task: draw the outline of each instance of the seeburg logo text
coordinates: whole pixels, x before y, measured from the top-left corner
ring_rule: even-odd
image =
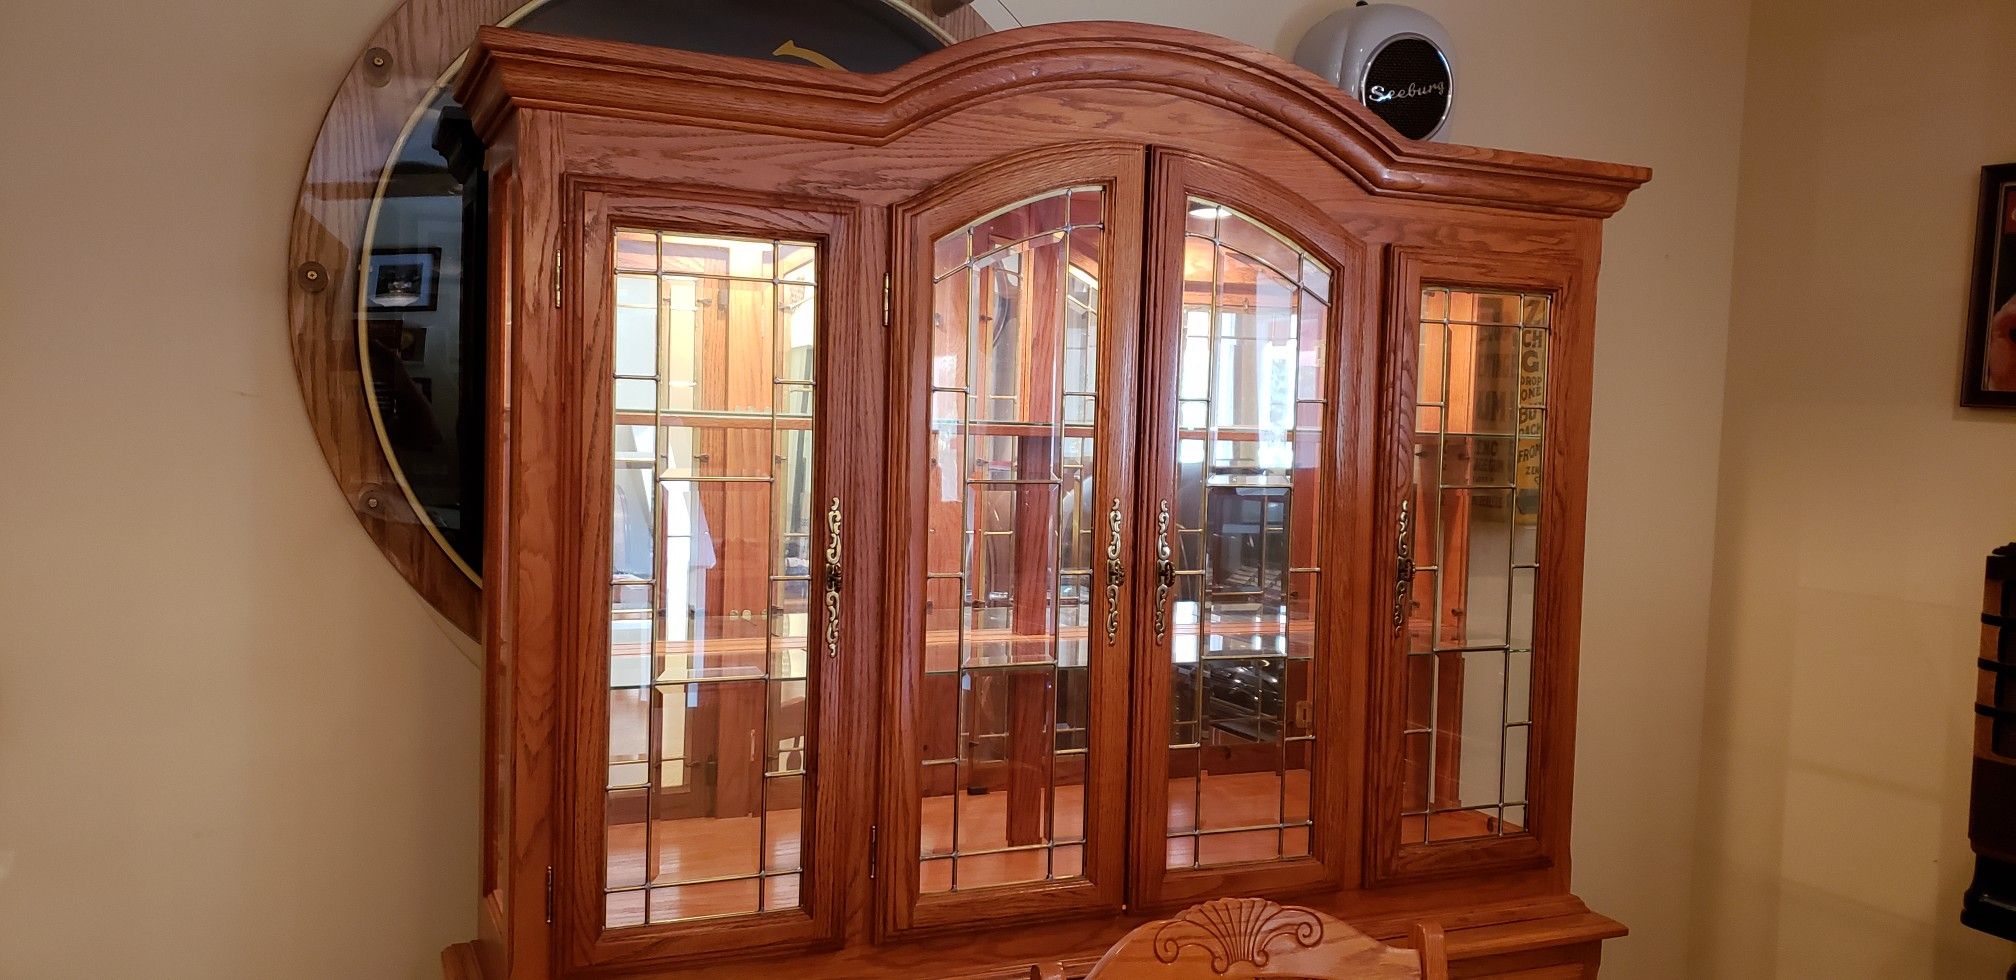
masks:
[[[1434,95],[1445,95],[1447,90],[1447,82],[1436,82],[1429,84],[1410,83],[1403,88],[1389,88],[1379,85],[1372,85],[1369,91],[1370,101],[1376,103]]]

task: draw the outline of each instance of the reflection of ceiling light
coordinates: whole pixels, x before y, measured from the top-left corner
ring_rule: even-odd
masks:
[[[1233,212],[1224,207],[1206,206],[1190,209],[1189,216],[1204,219],[1218,219],[1231,216]]]

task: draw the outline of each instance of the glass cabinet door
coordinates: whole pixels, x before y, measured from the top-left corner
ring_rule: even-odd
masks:
[[[905,638],[895,703],[904,718],[892,756],[896,788],[883,826],[907,829],[886,839],[892,876],[891,923],[897,930],[1118,905],[1125,768],[1126,535],[1133,494],[1129,481],[1137,259],[1123,245],[1138,235],[1115,232],[1140,219],[1139,184],[1098,157],[1073,157],[1085,178],[1042,187],[956,187],[909,217],[917,278],[899,290],[895,343],[907,358],[909,405],[897,404],[916,455],[892,509],[904,539],[892,542],[892,608]]]
[[[594,457],[584,483],[602,500],[583,509],[604,525],[581,544],[603,598],[601,649],[586,663],[564,665],[588,704],[566,728],[577,765],[569,789],[583,824],[555,874],[566,882],[565,913],[590,943],[570,952],[579,964],[712,955],[756,944],[809,945],[839,934],[861,854],[848,838],[865,824],[866,803],[845,779],[868,758],[845,708],[859,701],[873,604],[845,579],[848,507],[873,511],[877,416],[871,403],[836,396],[833,382],[880,358],[872,337],[860,334],[869,277],[859,265],[858,231],[841,215],[593,193],[582,223],[584,385],[607,421],[586,441]]]
[[[1341,586],[1335,446],[1346,429],[1366,423],[1339,396],[1355,387],[1338,373],[1348,339],[1337,311],[1348,278],[1363,269],[1347,240],[1314,237],[1322,219],[1267,196],[1198,177],[1160,199],[1160,306],[1151,306],[1145,395],[1143,527],[1154,584],[1144,604],[1149,625],[1137,652],[1136,798],[1135,877],[1142,898],[1164,904],[1209,893],[1259,893],[1338,880],[1348,831],[1342,821],[1343,784],[1339,646],[1360,606],[1336,591]]]
[[[1256,220],[1204,197],[1186,200],[1182,325],[1176,377],[1175,479],[1172,493],[1156,503],[1156,533],[1171,543],[1173,593],[1158,614],[1173,676],[1168,744],[1167,868],[1190,869],[1308,857],[1311,825],[1311,760],[1319,735],[1312,723],[1311,681],[1321,565],[1318,546],[1323,507],[1317,467],[1325,418],[1322,384],[1331,269]]]
[[[1389,544],[1397,550],[1389,642],[1374,667],[1376,697],[1397,699],[1398,710],[1378,733],[1372,877],[1382,880],[1541,862],[1564,842],[1543,829],[1547,801],[1529,776],[1547,770],[1548,734],[1538,693],[1546,688],[1552,610],[1543,601],[1564,562],[1552,516],[1561,505],[1559,456],[1554,434],[1556,321],[1572,275],[1568,270],[1496,257],[1446,257],[1404,252],[1396,261],[1395,290],[1406,306],[1394,314],[1402,345],[1395,361],[1406,423],[1395,451],[1402,475]]]

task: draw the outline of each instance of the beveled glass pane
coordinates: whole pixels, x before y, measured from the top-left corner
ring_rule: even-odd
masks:
[[[1048,848],[1027,849],[957,857],[958,889],[962,891],[1027,882],[1044,881],[1048,876]]]
[[[1317,574],[1297,572],[1289,576],[1289,587],[1285,608],[1286,653],[1291,658],[1309,660],[1316,656],[1315,633],[1318,620],[1318,593],[1320,582]]]
[[[613,404],[620,417],[632,413],[646,413],[641,420],[647,427],[650,422],[649,414],[656,410],[657,388],[655,380],[640,378],[618,378],[613,383]],[[632,419],[620,419],[625,422]]]
[[[972,226],[973,251],[976,256],[1009,245],[1051,235],[1068,227],[1068,190],[1050,193],[997,213]]]
[[[771,488],[767,482],[674,481],[662,484],[662,539],[659,655],[663,659],[659,677],[664,680],[733,676],[762,676],[768,666],[769,604]]]
[[[928,674],[956,671],[959,665],[961,629],[966,612],[963,581],[956,577],[931,577],[925,581],[924,635],[924,670]]]
[[[649,697],[647,689],[626,688],[609,691],[610,729],[609,746],[610,788],[643,785],[644,766],[649,763]]]
[[[1449,329],[1446,323],[1423,321],[1420,330],[1417,359],[1415,366],[1419,403],[1423,405],[1444,405],[1448,369],[1447,348]]]
[[[763,882],[763,907],[765,911],[794,908],[801,906],[801,875],[796,873],[764,877]]]
[[[735,681],[658,686],[660,777],[654,789],[653,883],[660,884],[756,874],[759,869],[760,819],[763,766],[759,752],[765,703],[762,681]]]
[[[1052,847],[1082,837],[1084,755],[1091,738],[1087,670],[1093,656],[1095,590],[1104,506],[1096,486],[1103,192],[1094,187],[1057,191],[991,214],[937,241],[934,250],[935,282],[928,368],[932,430],[924,491],[926,513],[921,731],[923,757],[951,762],[922,770],[922,889],[932,892],[1041,881],[1053,875]]]
[[[962,389],[968,383],[967,353],[971,323],[968,312],[974,299],[978,279],[962,271],[934,285],[930,343],[930,383],[937,388]],[[955,413],[949,417],[958,418],[960,414]]]
[[[1086,757],[1081,751],[1056,754],[1051,761],[1051,826],[1047,835],[1054,842],[1084,841],[1085,837],[1085,779]]]
[[[664,234],[661,241],[663,272],[711,276],[727,276],[773,280],[775,242],[703,236]]]
[[[1530,651],[1515,649],[1508,654],[1507,669],[1507,724],[1531,722],[1531,669],[1532,655]]]
[[[656,375],[658,363],[658,324],[659,312],[654,293],[640,293],[636,289],[623,291],[630,294],[628,298],[640,300],[646,305],[635,307],[619,306],[616,312],[614,340],[614,373],[621,376],[648,378]],[[652,287],[652,280],[644,277],[633,277],[641,279],[644,287]]]
[[[919,889],[922,894],[934,894],[952,891],[952,861],[949,857],[935,860],[926,860],[921,863],[920,870]]]
[[[1053,880],[1079,877],[1083,876],[1083,855],[1084,847],[1080,845],[1062,845],[1054,848],[1052,874]]]
[[[801,842],[805,781],[806,777],[802,774],[768,778],[764,798],[763,869],[766,874],[792,872],[801,869]]]
[[[759,880],[752,878],[652,888],[649,893],[650,922],[660,923],[727,915],[755,913],[760,907]]]
[[[1282,832],[1281,855],[1284,859],[1310,856],[1310,845],[1311,827],[1285,827]]]
[[[651,232],[620,230],[616,232],[614,251],[616,268],[621,271],[655,272],[658,267],[657,236]]]
[[[1299,275],[1301,257],[1298,249],[1273,232],[1241,214],[1232,212],[1219,219],[1217,238],[1222,245],[1261,262],[1282,273],[1285,278]]]
[[[816,283],[818,278],[818,252],[814,245],[780,241],[776,251],[777,273],[779,281],[810,284]]]
[[[1265,829],[1201,835],[1198,839],[1198,863],[1205,866],[1276,860],[1281,857],[1279,829]]]
[[[1547,342],[1552,299],[1544,295],[1438,286],[1424,287],[1421,299],[1413,506],[1416,574],[1406,623],[1408,659],[1404,743],[1406,774],[1401,803],[1404,832],[1416,840],[1443,841],[1524,832],[1524,812],[1509,820],[1501,811],[1523,805],[1527,722],[1531,712],[1533,617],[1537,602],[1539,528],[1543,499]]]
[[[646,921],[647,892],[640,888],[633,890],[612,892],[607,895],[605,905],[605,924],[611,928],[643,925]]]
[[[964,742],[967,754],[960,767],[963,783],[958,793],[956,847],[961,857],[973,853],[1048,843],[1052,710],[1048,669],[980,670],[969,675],[964,706]]]
[[[604,807],[605,830],[608,840],[606,879],[611,888],[641,886],[646,883],[646,821],[648,788],[614,790],[605,794]]]
[[[976,528],[969,538],[973,548],[969,560],[968,610],[962,660],[968,666],[1052,661],[1056,635],[1054,613],[1057,576],[1056,487],[1045,485],[975,485]]]
[[[1526,783],[1528,763],[1528,747],[1530,726],[1514,725],[1506,728],[1504,742],[1505,750],[1504,799],[1509,803],[1516,802],[1523,803],[1527,801]]]
[[[616,232],[616,350],[611,381],[616,408],[609,714],[610,780],[605,806],[609,926],[747,913],[796,905],[812,731],[809,689],[814,523],[814,395],[817,343],[817,248],[811,244],[623,229]]]
[[[816,359],[818,303],[816,289],[809,284],[781,283],[776,286],[777,316],[777,332],[773,342],[776,354],[775,377],[781,381],[809,382],[813,377]]]
[[[1462,734],[1459,759],[1455,760],[1460,769],[1458,804],[1465,807],[1488,806],[1501,802],[1499,760],[1502,749],[1504,681],[1504,652],[1497,650],[1462,653],[1462,678],[1460,687],[1463,701]]]
[[[1509,612],[1508,646],[1515,651],[1530,651],[1534,646],[1533,630],[1535,582],[1536,570],[1529,568],[1515,568],[1511,573]]]
[[[1060,667],[1082,668],[1089,665],[1094,647],[1093,633],[1094,617],[1098,599],[1094,592],[1092,575],[1060,575],[1058,618],[1056,630],[1056,661]]]
[[[1447,545],[1462,552],[1443,556],[1444,567],[1468,572],[1461,580],[1460,609],[1450,610],[1450,625],[1460,630],[1454,644],[1466,647],[1505,646],[1508,622],[1507,607],[1511,563],[1512,493],[1508,490],[1448,490],[1443,493],[1445,521],[1456,516],[1463,523],[1451,530]]]
[[[804,773],[809,735],[809,707],[807,682],[803,680],[770,680],[768,684],[769,701],[766,718],[767,732],[764,763],[766,772],[776,775]]]
[[[1171,834],[1191,833],[1197,830],[1199,754],[1200,748],[1173,748],[1169,753],[1168,769],[1169,775],[1166,807],[1168,830]]]
[[[768,282],[675,276],[663,276],[666,408],[704,413],[771,413],[775,372],[776,284]]]
[[[1182,747],[1198,745],[1201,741],[1200,679],[1202,666],[1193,659],[1172,664],[1171,730],[1168,738],[1172,747],[1171,766],[1175,772],[1177,754]],[[1194,758],[1189,765],[1194,773]]]
[[[1059,668],[1057,675],[1057,726],[1055,734],[1055,747],[1058,752],[1083,751],[1089,747],[1088,731],[1090,712],[1089,668],[1083,667]]]
[[[1095,226],[1074,228],[1068,239],[1068,262],[1064,293],[1063,384],[1065,392],[1091,392],[1097,390],[1097,373],[1099,365],[1098,320],[1100,301],[1098,273],[1100,257],[1103,251],[1103,229]]]
[[[923,803],[920,816],[920,855],[925,858],[951,855],[955,853],[955,837],[954,826],[958,789],[958,766],[953,763],[927,763],[922,768],[920,778]]]
[[[1285,826],[1309,822],[1312,816],[1313,788],[1311,761],[1312,742],[1308,738],[1289,742],[1284,753],[1284,767],[1281,778],[1280,820]]]

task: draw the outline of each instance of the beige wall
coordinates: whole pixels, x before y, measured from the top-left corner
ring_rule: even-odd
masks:
[[[1756,0],[1745,135],[1702,791],[1702,859],[1696,975],[1840,978],[2001,978],[2011,959],[2009,946],[1960,928],[1955,919],[1971,865],[1964,834],[1982,555],[2016,536],[2016,413],[1957,410],[1955,401],[1979,165],[2016,159],[2016,7],[2005,0]]]
[[[336,81],[390,4],[281,0],[196,0],[176,4],[9,0],[0,40],[0,440],[0,932],[0,976],[30,978],[385,978],[429,976],[436,949],[472,931],[478,677],[461,648],[382,560],[346,511],[306,426],[284,340],[285,236],[302,163]],[[1681,977],[1693,847],[1718,435],[1734,221],[1746,0],[1423,0],[1457,35],[1463,96],[1450,138],[1653,165],[1659,174],[1613,224],[1606,255],[1598,360],[1577,877],[1583,895],[1637,930],[1612,950],[1613,977]],[[1230,34],[1281,51],[1340,0],[1015,0],[1026,21],[1073,15],[1147,19]],[[1936,370],[1924,371],[1926,424],[1981,428],[1945,417],[1951,316],[1930,329]],[[1972,557],[2000,529],[1951,534],[1954,562],[1925,562],[1955,609]],[[1966,159],[1933,184],[1964,215]],[[1957,239],[1926,271],[1942,275],[1963,259]],[[1913,499],[1864,501],[1894,521]],[[1953,132],[1970,135],[1987,123],[1985,101]],[[1888,354],[1872,327],[1861,336],[1873,360]]]

